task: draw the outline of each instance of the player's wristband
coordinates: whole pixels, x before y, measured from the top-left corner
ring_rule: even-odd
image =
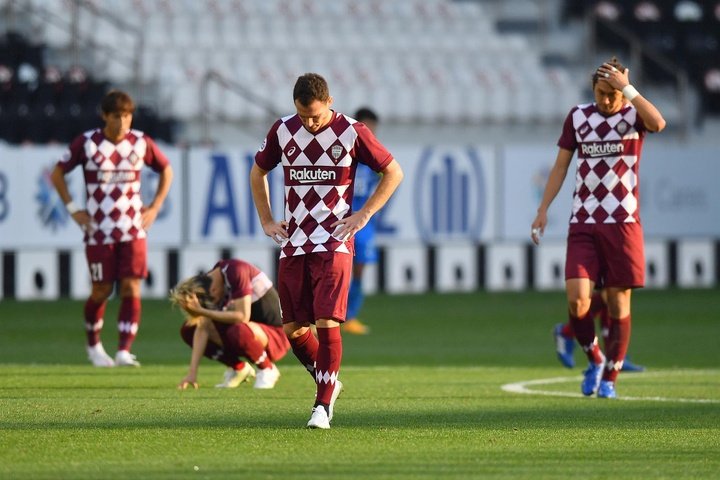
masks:
[[[80,211],[82,210],[71,200],[71,201],[65,204],[66,209],[71,216]]]
[[[623,88],[622,92],[625,98],[629,101],[631,101],[639,95],[638,91],[633,85],[629,84]]]

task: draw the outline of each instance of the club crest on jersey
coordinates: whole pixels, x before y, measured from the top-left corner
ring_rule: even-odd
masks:
[[[623,135],[628,131],[629,127],[629,125],[624,121],[620,121],[616,127],[616,130],[622,135]]]
[[[333,145],[331,149],[331,154],[334,159],[337,160],[341,157],[342,154],[344,149],[341,145]]]
[[[128,159],[133,165],[137,164],[140,160],[139,156],[134,152],[133,152],[128,156]]]

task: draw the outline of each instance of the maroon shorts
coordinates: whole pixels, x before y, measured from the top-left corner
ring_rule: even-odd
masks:
[[[331,319],[341,322],[345,320],[350,279],[352,272],[353,256],[347,253],[317,252],[303,255],[282,258],[279,263],[278,278],[278,290],[283,313],[283,323],[297,322],[302,323],[308,322],[313,323],[318,319]]]
[[[86,257],[92,282],[98,282],[102,283],[111,282],[123,278],[145,278],[147,274],[147,246],[146,239],[138,239],[130,241],[103,245],[86,245]]]
[[[276,362],[285,356],[290,347],[289,342],[281,326],[273,326],[257,323],[261,327],[268,337],[268,344],[265,350],[269,358],[272,362]],[[239,337],[255,337],[252,330],[245,322],[231,325],[221,334],[224,346],[234,353],[238,353],[238,347],[240,344]]]
[[[600,287],[617,287],[634,288],[644,286],[645,276],[645,265],[643,235],[642,226],[637,223],[624,223],[620,224],[599,224],[595,225],[581,224],[571,224],[569,229],[565,271],[565,279],[588,278]]]

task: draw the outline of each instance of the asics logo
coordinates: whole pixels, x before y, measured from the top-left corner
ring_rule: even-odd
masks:
[[[290,148],[286,154],[287,157],[291,157],[295,152],[296,151],[296,147],[294,146],[291,148]]]

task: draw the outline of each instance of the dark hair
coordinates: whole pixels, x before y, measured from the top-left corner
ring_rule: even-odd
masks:
[[[626,67],[622,65],[619,61],[615,55],[608,62],[604,62],[609,64],[616,69],[621,72],[625,71]],[[593,90],[599,80],[601,74],[597,71],[602,65],[595,70],[592,76],[592,85]]]
[[[110,90],[104,97],[101,102],[100,106],[102,113],[106,114],[117,113],[133,113],[135,109],[135,105],[130,95],[125,92],[118,90]]]
[[[365,123],[363,122],[371,121],[379,124],[379,119],[376,113],[371,109],[367,107],[360,107],[356,112],[354,118],[359,121]]]
[[[293,91],[293,100],[298,101],[304,106],[309,106],[313,101],[317,100],[323,102],[327,101],[330,97],[328,85],[326,81],[321,75],[314,73],[307,73],[297,78]]]

